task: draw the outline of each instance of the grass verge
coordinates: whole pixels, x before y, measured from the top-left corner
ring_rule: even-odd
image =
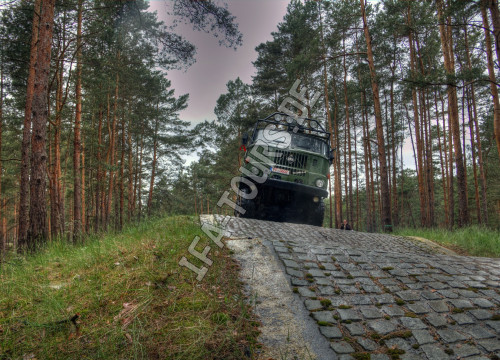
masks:
[[[89,240],[83,245],[75,246],[55,242],[36,255],[12,257],[0,267],[0,359],[23,358],[52,359],[237,359],[252,358],[258,332],[257,325],[244,301],[241,284],[237,276],[238,266],[229,256],[227,248],[221,250],[202,233],[194,217],[170,217],[157,220],[150,220],[128,228],[120,235],[107,235]],[[177,264],[182,255],[200,267],[186,251],[195,234],[201,237],[197,250],[209,245],[212,249],[208,256],[214,261],[203,281],[197,283],[195,274]],[[73,323],[76,313],[79,318]]]
[[[424,238],[435,242],[459,253],[466,254],[473,256],[494,257],[500,257],[500,231],[485,228],[477,226],[471,226],[466,228],[451,230],[437,228],[431,229],[420,228],[416,229],[411,228],[395,229],[394,235],[409,236],[415,236]]]

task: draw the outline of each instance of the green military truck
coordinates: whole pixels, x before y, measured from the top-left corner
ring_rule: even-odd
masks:
[[[327,189],[329,176],[329,168],[333,160],[333,152],[330,148],[329,143],[330,134],[322,126],[318,121],[307,118],[295,118],[281,112],[276,112],[262,120],[258,120],[255,125],[251,136],[244,134],[241,142],[246,148],[244,163],[240,169],[242,173],[239,184],[239,195],[237,199],[237,205],[244,209],[245,213],[235,212],[236,216],[266,220],[302,223],[321,226],[323,222],[325,207],[323,199],[327,197]]]

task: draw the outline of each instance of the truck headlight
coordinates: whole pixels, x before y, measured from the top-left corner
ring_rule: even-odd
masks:
[[[321,179],[317,179],[315,183],[317,187],[318,187],[322,188],[324,185],[324,181]]]

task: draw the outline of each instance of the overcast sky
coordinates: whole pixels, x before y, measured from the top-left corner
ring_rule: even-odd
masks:
[[[251,62],[256,60],[257,54],[254,48],[261,43],[271,39],[271,32],[276,31],[278,23],[282,21],[289,0],[229,0],[226,7],[235,17],[243,36],[243,45],[236,50],[226,48],[218,45],[218,40],[210,34],[193,30],[191,25],[179,25],[175,31],[197,47],[196,63],[186,70],[172,71],[168,73],[167,78],[171,80],[177,96],[182,94],[189,93],[189,107],[180,113],[180,118],[195,124],[207,119],[211,120],[215,119],[214,110],[217,98],[226,91],[226,83],[239,77],[246,83],[250,83],[255,70]],[[173,23],[167,12],[170,7],[169,0],[152,0],[150,4],[150,10],[158,12],[158,18],[168,25]]]
[[[243,36],[243,45],[236,50],[230,49],[220,46],[217,38],[204,32],[194,31],[190,25],[184,24],[178,25],[175,31],[197,47],[196,63],[186,70],[179,70],[171,71],[166,75],[171,82],[177,96],[189,93],[189,101],[188,108],[180,113],[180,118],[194,125],[205,120],[215,120],[215,115],[213,111],[219,96],[226,92],[226,83],[239,77],[246,83],[251,83],[255,70],[251,62],[256,61],[257,54],[254,48],[261,43],[272,39],[271,32],[277,31],[277,25],[283,20],[289,0],[226,0],[227,8],[235,17]],[[163,21],[166,25],[171,25],[173,20],[168,13],[171,8],[171,0],[150,0],[150,11],[157,11],[159,20]],[[404,167],[415,168],[410,139],[406,139],[403,151]],[[196,155],[194,154],[188,157],[188,163],[196,159]]]

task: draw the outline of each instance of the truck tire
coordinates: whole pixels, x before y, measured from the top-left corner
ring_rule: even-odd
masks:
[[[324,202],[321,199],[318,203],[314,203],[312,204],[310,214],[309,212],[308,223],[311,225],[318,226],[322,226],[324,218],[325,206]]]
[[[252,200],[245,199],[240,196],[239,196],[236,203],[240,206],[245,210],[245,214],[242,214],[236,210],[234,210],[234,213],[235,217],[250,218],[255,218],[255,202]],[[249,193],[248,189],[243,189],[240,191],[247,193]]]

